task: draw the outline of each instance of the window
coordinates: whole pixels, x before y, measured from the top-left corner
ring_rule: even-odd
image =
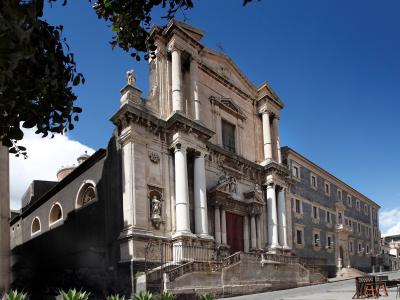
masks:
[[[360,210],[360,200],[357,199],[356,202],[356,206],[357,210]]]
[[[76,208],[79,208],[88,204],[96,200],[96,189],[95,184],[94,182],[90,180],[85,180],[87,181],[84,181],[79,190],[76,201]]]
[[[367,216],[368,214],[368,205],[366,204],[364,204],[364,212]]]
[[[297,165],[292,165],[292,173],[293,177],[298,178],[296,179],[300,179],[300,167]]]
[[[320,237],[319,233],[314,233],[313,236],[313,243],[315,247],[320,247]]]
[[[343,220],[342,213],[340,212],[338,212],[338,224],[343,224]]]
[[[354,252],[354,246],[353,241],[349,241],[349,251],[352,255]]]
[[[376,212],[375,208],[372,208],[372,213],[374,221],[376,218]]]
[[[348,221],[349,223],[350,228],[352,226],[352,222],[350,219]]]
[[[331,249],[333,245],[332,238],[332,237],[328,235],[327,238],[327,245],[326,245],[328,249]]]
[[[61,205],[58,203],[54,203],[50,211],[49,218],[49,224],[51,225],[62,219],[63,215]]]
[[[316,175],[312,174],[310,176],[310,183],[312,188],[317,189],[317,179]]]
[[[352,206],[352,199],[351,195],[347,195],[347,202],[348,206],[352,207],[350,206]]]
[[[319,207],[313,206],[312,211],[312,215],[313,219],[319,219],[318,208]]]
[[[302,245],[303,244],[302,239],[302,230],[296,230],[296,242],[298,245]]]
[[[35,217],[32,222],[31,227],[31,235],[33,235],[40,232],[41,230],[41,226],[40,219],[37,217]]]
[[[338,201],[342,201],[342,190],[338,189],[337,192],[337,199]]]
[[[327,223],[331,223],[331,213],[328,211],[326,211],[326,221]]]
[[[366,248],[366,254],[369,254],[369,245],[367,243]]]
[[[363,251],[362,245],[359,241],[358,246],[358,253],[362,253]]]
[[[295,199],[295,212],[299,214],[303,213],[302,212],[302,208],[301,201],[299,199]]]
[[[324,186],[324,190],[326,195],[330,195],[330,184],[327,182],[325,182]]]
[[[231,152],[235,153],[235,126],[232,124],[224,120],[222,120],[222,136],[223,148]]]
[[[361,231],[361,224],[359,223],[357,223],[357,232],[360,233]]]

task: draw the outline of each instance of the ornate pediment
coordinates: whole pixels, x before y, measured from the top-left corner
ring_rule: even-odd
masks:
[[[221,110],[222,109],[240,119],[245,120],[246,118],[245,114],[242,111],[238,105],[234,103],[234,102],[231,98],[227,98],[223,97],[217,98],[213,96],[212,95],[209,99],[213,105],[219,106]]]
[[[218,183],[214,189],[217,191],[224,192],[230,194],[236,194],[237,192],[237,182],[236,178],[232,176],[223,175],[219,177]]]
[[[244,193],[244,197],[247,201],[249,203],[264,205],[265,203],[263,199],[262,191],[257,183],[254,187],[253,189],[249,191]]]

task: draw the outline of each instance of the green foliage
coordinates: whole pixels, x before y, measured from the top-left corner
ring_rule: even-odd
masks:
[[[5,295],[5,299],[8,300],[23,300],[27,299],[27,294],[22,292],[18,292],[17,290],[12,290],[6,294]]]
[[[36,127],[36,133],[46,136],[50,133],[61,133],[74,128],[73,121],[78,121],[78,115],[82,109],[74,106],[74,102],[77,98],[71,88],[84,82],[83,74],[77,73],[73,53],[64,53],[64,47],[68,48],[65,38],[62,37],[63,26],[53,26],[41,19],[43,7],[43,0],[0,0],[0,133],[0,138],[3,144],[9,148],[10,153],[26,155],[26,149],[15,144],[24,137],[21,127],[28,128]]]
[[[147,292],[141,292],[137,294],[134,295],[134,299],[137,300],[153,300],[153,294],[151,292],[145,291]]]
[[[154,41],[148,39],[152,21],[151,11],[160,5],[162,9],[166,9],[166,15],[163,17],[169,20],[173,18],[178,10],[187,10],[193,8],[193,4],[192,0],[97,0],[93,7],[96,12],[98,17],[112,23],[112,30],[115,34],[110,43],[112,47],[118,46],[125,51],[130,53],[132,57],[139,61],[141,59],[140,52],[146,53],[143,58],[148,59],[148,50],[150,54],[155,51]]]
[[[207,293],[203,294],[199,296],[199,300],[214,300],[215,298],[215,296],[211,293]]]
[[[121,296],[117,294],[113,295],[110,295],[106,297],[106,300],[125,300],[125,297],[123,296]]]
[[[59,291],[60,294],[63,298],[63,300],[88,300],[90,293],[81,291],[77,291],[76,289],[71,289],[66,292],[62,290]]]
[[[176,298],[176,294],[175,296],[172,292],[168,291],[164,291],[160,296],[160,300],[175,300]]]

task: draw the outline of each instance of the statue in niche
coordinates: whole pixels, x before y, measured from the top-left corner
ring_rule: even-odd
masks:
[[[161,202],[157,197],[157,195],[153,195],[152,199],[151,200],[151,219],[156,228],[159,228],[159,226],[161,222],[161,217],[162,211],[161,206]]]
[[[135,86],[136,80],[135,74],[133,69],[130,70],[126,72],[127,83],[128,85]]]

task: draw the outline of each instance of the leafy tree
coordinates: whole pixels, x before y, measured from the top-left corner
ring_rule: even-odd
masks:
[[[74,128],[74,122],[78,121],[81,108],[74,106],[74,102],[77,98],[73,91],[73,86],[83,84],[85,80],[82,74],[77,72],[74,56],[66,42],[66,38],[62,36],[63,25],[54,26],[43,20],[43,11],[44,1],[51,4],[57,0],[0,0],[0,139],[3,144],[8,147],[10,153],[26,155],[26,149],[16,143],[24,138],[21,126],[25,128],[36,128],[36,132],[44,137],[58,133],[63,133]],[[117,46],[127,52],[138,61],[142,58],[148,59],[155,51],[155,46],[148,33],[152,23],[152,11],[157,7],[161,7],[165,13],[164,19],[171,20],[178,11],[194,8],[192,0],[97,0],[93,7],[99,18],[111,23],[112,30],[115,34],[110,43],[113,48]],[[244,6],[252,0],[243,0]],[[68,0],[63,0],[62,4],[66,5]]]

